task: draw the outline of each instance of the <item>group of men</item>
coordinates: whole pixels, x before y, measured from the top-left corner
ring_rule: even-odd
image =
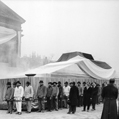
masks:
[[[31,105],[33,94],[33,89],[31,85],[30,86],[30,82],[26,82],[25,91],[24,89],[21,85],[21,83],[22,82],[18,81],[13,83],[13,87],[11,86],[11,82],[7,82],[7,88],[5,96],[5,100],[7,101],[8,110],[7,114],[8,113],[12,114],[13,110],[17,111],[16,114],[21,115],[22,113],[22,103],[23,97],[25,97],[27,112],[30,113],[31,111]]]
[[[96,103],[99,90],[98,86],[94,81],[93,83],[87,82],[83,82],[83,86],[82,87],[80,81],[79,83],[78,81],[76,86],[75,82],[70,82],[68,85],[68,82],[65,82],[63,87],[60,81],[58,83],[56,82],[48,82],[48,87],[45,86],[43,82],[43,80],[40,80],[36,95],[34,95],[33,88],[30,83],[27,80],[26,85],[24,90],[23,87],[22,88],[20,81],[13,83],[13,87],[12,87],[10,82],[7,83],[7,92],[6,90],[5,100],[7,101],[8,107],[8,113],[12,114],[12,110],[16,107],[17,110],[17,114],[21,115],[22,113],[21,114],[22,101],[24,97],[26,104],[27,113],[31,113],[33,99],[37,99],[38,101],[38,112],[44,112],[46,108],[48,110],[46,111],[51,111],[55,110],[58,111],[58,109],[67,108],[69,108],[69,110],[68,114],[77,112],[76,111],[76,107],[79,106],[77,107],[83,106],[83,110],[81,111],[86,111],[86,107],[88,112],[90,108],[91,103],[92,105],[92,110],[95,110],[95,105]],[[47,103],[47,108],[46,105],[46,101]]]

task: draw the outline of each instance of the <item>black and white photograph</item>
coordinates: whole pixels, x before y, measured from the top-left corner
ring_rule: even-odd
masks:
[[[119,1],[117,0],[0,0],[0,119],[119,119]]]

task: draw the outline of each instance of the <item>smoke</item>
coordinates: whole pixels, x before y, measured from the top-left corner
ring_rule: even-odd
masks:
[[[20,64],[18,56],[18,43],[17,36],[16,36],[9,41],[2,44],[0,44],[0,79],[2,78],[14,76],[15,75],[25,71],[24,68],[24,66],[20,66]]]
[[[0,79],[4,78],[8,78],[13,77],[17,75],[21,74],[30,69],[32,69],[46,64],[52,62],[52,57],[54,56],[48,57],[41,57],[40,55],[36,55],[36,53],[32,53],[31,56],[18,57],[18,42],[17,37],[15,37],[9,41],[5,43],[0,45]]]
[[[36,55],[36,53],[32,53],[32,55],[31,56],[27,56],[21,57],[23,58],[18,57],[18,37],[17,35],[14,37],[12,37],[12,39],[7,41],[8,42],[2,42],[0,45],[0,79],[4,78],[8,78],[16,76],[18,74],[20,74],[32,68],[35,68],[48,63],[52,61],[53,55],[50,56],[52,57],[45,57],[44,55],[43,59],[40,55]],[[0,27],[1,28],[0,37],[0,41],[4,41],[4,39],[6,40],[6,38],[10,38],[9,35],[14,36],[15,34],[18,34],[13,30],[9,29]]]

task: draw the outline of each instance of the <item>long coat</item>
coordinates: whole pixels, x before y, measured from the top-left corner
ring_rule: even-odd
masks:
[[[69,98],[70,102],[71,107],[72,106],[76,106],[77,105],[79,92],[77,87],[76,86],[72,86],[70,90]]]
[[[102,93],[102,97],[104,101],[104,104],[102,114],[101,119],[117,119],[117,106],[116,101],[118,94],[118,89],[112,84],[107,85],[109,86],[104,87]]]
[[[96,86],[97,87],[92,87],[92,96],[91,94],[92,100],[92,104],[95,104],[96,102],[97,97],[98,93],[98,87]]]
[[[91,99],[92,89],[90,86],[87,90],[87,87],[84,88],[83,97],[83,105],[87,105],[91,103]]]
[[[59,90],[58,99],[62,98],[63,96],[63,87],[60,85],[58,86]]]

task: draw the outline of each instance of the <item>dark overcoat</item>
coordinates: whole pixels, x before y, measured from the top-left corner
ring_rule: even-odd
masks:
[[[73,106],[77,106],[78,98],[79,92],[77,87],[76,86],[72,86],[70,90],[69,98],[70,102],[70,105]]]
[[[92,100],[92,104],[95,104],[96,102],[97,97],[98,93],[98,87],[96,86],[97,87],[92,87],[92,96],[91,94]]]
[[[117,119],[117,106],[116,101],[118,94],[118,89],[112,84],[107,85],[109,86],[104,87],[102,92],[102,96],[104,103],[102,114],[101,119]]]
[[[87,90],[87,87],[84,88],[83,97],[83,105],[87,105],[91,103],[91,99],[92,89],[90,86]]]
[[[63,96],[63,87],[60,85],[58,86],[59,90],[58,99],[62,98]]]

